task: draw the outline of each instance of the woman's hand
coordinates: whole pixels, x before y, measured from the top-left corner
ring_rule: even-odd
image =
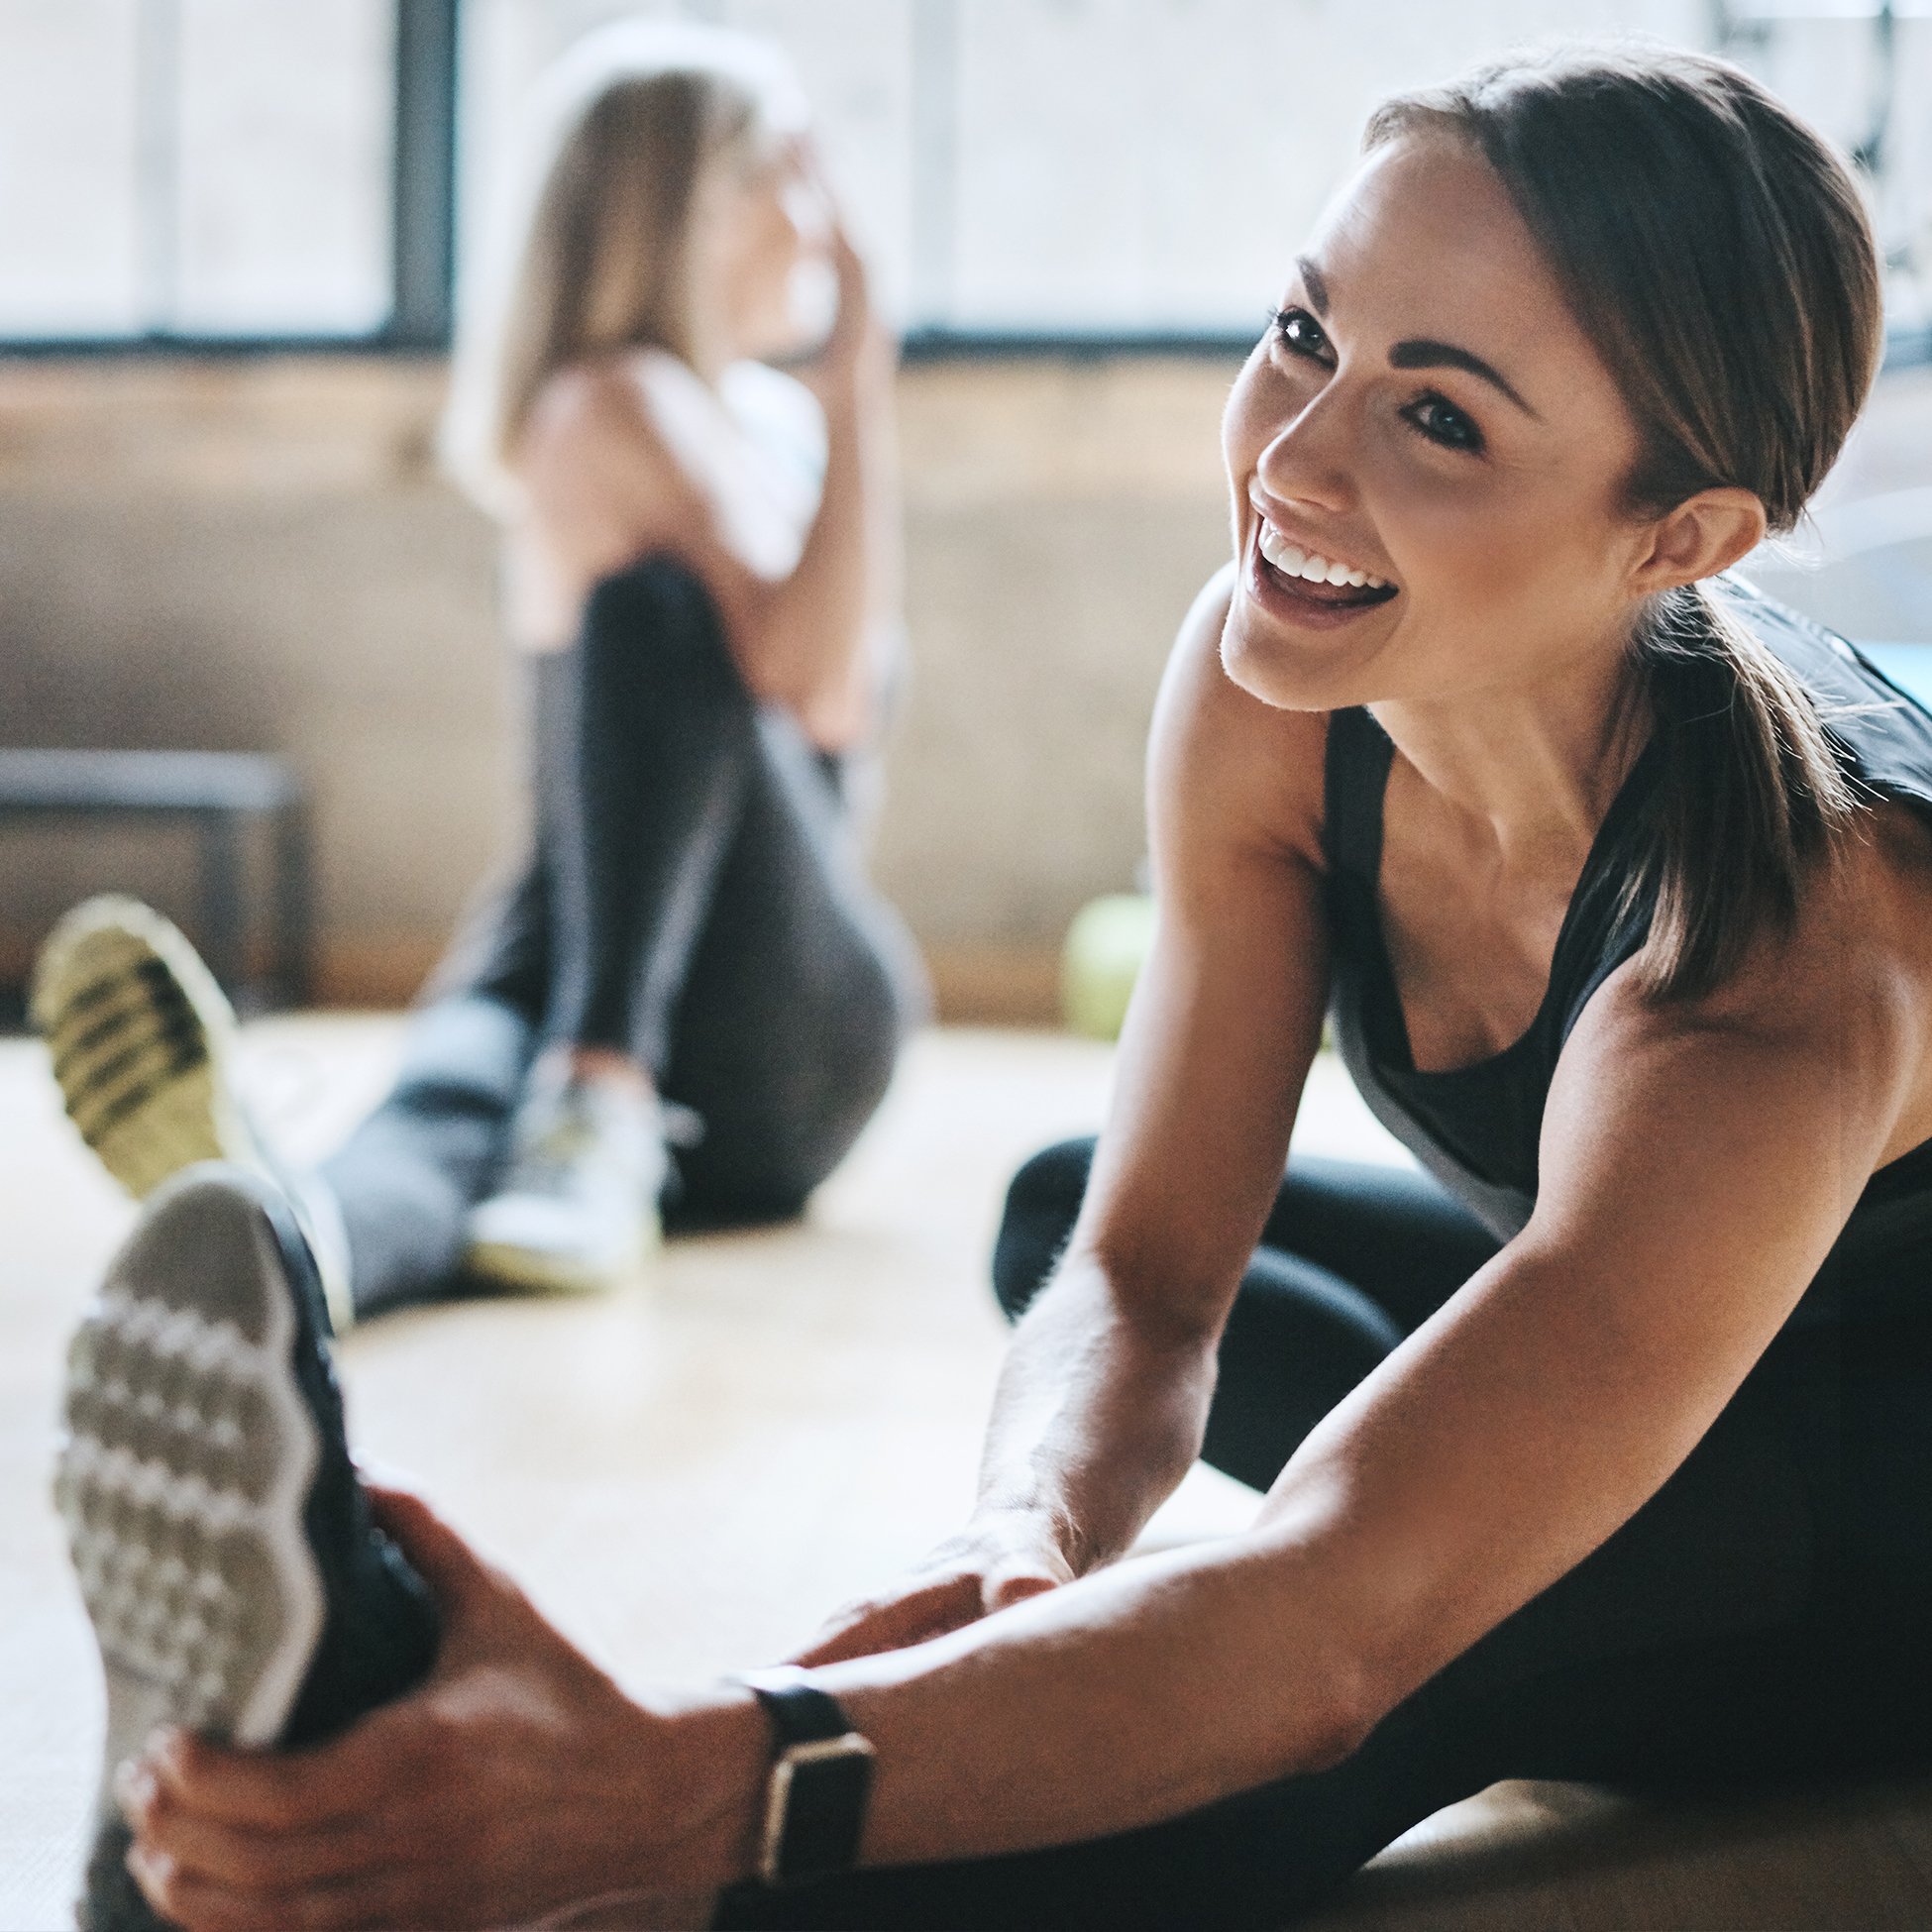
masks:
[[[329,1744],[284,1755],[235,1751],[175,1732],[164,1736],[117,1781],[136,1838],[129,1868],[159,1912],[195,1932],[251,1927],[462,1927],[523,1923],[579,1898],[644,1884],[663,1892],[710,1891],[730,1871],[695,1876],[717,1849],[692,1814],[691,1789],[670,1720],[636,1705],[546,1622],[513,1582],[483,1562],[418,1499],[403,1492],[375,1490],[378,1518],[434,1587],[445,1618],[443,1648],[433,1676],[418,1692],[370,1714]],[[763,1740],[751,1717],[749,1778],[762,1762]]]
[[[896,343],[873,301],[869,270],[850,235],[821,160],[811,143],[800,143],[800,164],[822,200],[827,220],[826,252],[835,280],[836,310],[830,331],[813,360],[797,372],[829,407],[836,395],[853,396],[890,376],[896,357]]]
[[[940,1545],[895,1587],[842,1608],[830,1618],[809,1647],[792,1661],[810,1666],[907,1648],[959,1629],[999,1610],[1071,1581],[1075,1573],[1055,1537],[1036,1514],[1016,1512],[991,1512],[976,1518],[964,1532]]]

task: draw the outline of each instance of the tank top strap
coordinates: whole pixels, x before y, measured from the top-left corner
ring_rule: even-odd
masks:
[[[1394,751],[1393,743],[1365,707],[1349,707],[1330,714],[1325,754],[1323,847],[1331,871],[1373,884],[1380,870],[1383,800]]]

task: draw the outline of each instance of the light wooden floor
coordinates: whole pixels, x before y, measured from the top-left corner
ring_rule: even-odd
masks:
[[[951,1032],[924,1036],[861,1146],[798,1229],[678,1243],[648,1284],[597,1304],[483,1303],[393,1318],[352,1336],[342,1352],[354,1434],[366,1458],[406,1472],[525,1579],[564,1628],[625,1677],[687,1677],[781,1654],[838,1600],[885,1577],[955,1524],[969,1497],[978,1432],[1003,1339],[983,1282],[1000,1188],[1026,1151],[1096,1124],[1110,1079],[1108,1050],[1046,1034]],[[1932,1793],[1886,1791],[1789,1807],[1664,1816],[1566,1786],[1503,1786],[1419,1827],[1367,1872],[1321,1924],[1332,1932],[1488,1932],[1493,1928],[1932,1926]],[[65,1331],[131,1215],[58,1117],[38,1045],[0,1040],[0,1213],[8,1261],[0,1286],[0,1932],[63,1926],[95,1764],[99,1704],[94,1656],[45,1494]],[[306,1019],[257,1026],[246,1050],[250,1086],[296,1155],[324,1149],[380,1088],[396,1032],[389,1020]],[[1397,1157],[1333,1064],[1319,1064],[1300,1132],[1311,1147],[1362,1157]],[[1161,1538],[1229,1532],[1251,1506],[1234,1484],[1197,1470],[1154,1527]]]

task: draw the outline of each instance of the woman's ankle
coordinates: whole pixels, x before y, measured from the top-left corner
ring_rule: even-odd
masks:
[[[567,1043],[555,1047],[545,1057],[555,1056],[553,1063],[559,1073],[570,1079],[629,1087],[641,1097],[655,1095],[655,1085],[648,1071],[632,1056],[612,1047]]]

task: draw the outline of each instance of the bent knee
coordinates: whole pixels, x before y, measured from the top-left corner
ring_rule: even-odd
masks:
[[[586,678],[620,676],[628,682],[688,678],[696,671],[736,675],[715,604],[703,583],[688,565],[667,553],[654,553],[595,584],[587,600],[577,642],[579,660]]]
[[[1036,1295],[1061,1254],[1081,1209],[1096,1143],[1088,1136],[1056,1143],[1025,1161],[1010,1184],[993,1259],[993,1288],[1002,1309],[1010,1320],[1018,1320]]]

